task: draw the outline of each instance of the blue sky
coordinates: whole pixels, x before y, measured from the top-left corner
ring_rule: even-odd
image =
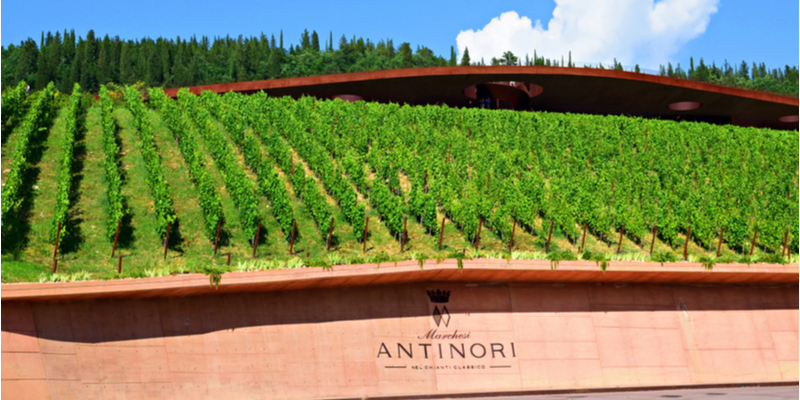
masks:
[[[172,2],[148,0],[133,2],[83,1],[77,7],[74,2],[43,0],[7,0],[3,3],[0,41],[4,47],[30,37],[38,40],[42,31],[72,29],[82,36],[91,28],[99,35],[117,35],[122,38],[210,36],[276,34],[283,30],[286,44],[297,43],[303,29],[316,30],[324,42],[332,30],[336,43],[343,34],[349,38],[356,35],[376,41],[382,38],[392,38],[396,46],[403,41],[432,48],[436,54],[449,57],[450,46],[469,47],[473,59],[501,54],[506,49],[521,55],[531,49],[556,59],[572,50],[574,61],[607,62],[615,57],[627,65],[639,64],[644,68],[654,69],[662,62],[680,63],[686,67],[690,56],[720,63],[725,60],[738,65],[742,60],[763,62],[772,67],[798,64],[798,0],[770,0],[759,2],[740,0],[658,0],[582,0],[559,0],[558,18],[554,17],[556,1],[407,1],[402,3],[383,1],[319,2],[187,1]]]

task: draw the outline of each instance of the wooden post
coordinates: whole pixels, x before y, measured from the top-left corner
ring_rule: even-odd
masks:
[[[227,256],[227,265],[230,266],[231,257],[231,253],[228,253]]]
[[[581,243],[580,250],[583,250],[585,242],[585,239],[587,227],[587,223],[585,222],[584,221],[584,226]]]
[[[756,241],[757,233],[757,229],[754,229],[754,233],[752,241],[749,255],[752,256],[753,254],[754,249]]]
[[[439,244],[439,250],[441,250],[442,246],[443,234],[445,223],[446,217],[443,217],[440,231]]]
[[[363,245],[362,252],[365,252],[366,250],[366,244],[367,240],[368,230],[369,217],[366,217],[364,233],[363,238]]]
[[[513,247],[514,239],[516,223],[518,222],[514,218],[513,223],[511,235],[509,248],[509,252]]]
[[[253,253],[252,257],[255,258],[256,256],[256,252],[259,239],[260,232],[261,226],[261,222],[259,222],[258,225],[257,229],[253,246]]]
[[[166,259],[168,248],[168,243],[170,227],[170,222],[168,221],[167,223],[165,239],[164,240],[164,259]]]
[[[214,245],[213,254],[216,255],[217,253],[218,246],[220,233],[221,227],[221,220],[222,219],[218,220],[218,224],[215,241]]]
[[[61,222],[59,222],[57,228],[54,250],[53,255],[53,259],[56,259],[58,251],[58,247],[59,243],[60,235]]]
[[[717,257],[719,257],[721,249],[721,245],[723,240],[724,232],[724,226],[721,230],[719,239],[718,248],[716,254]]]
[[[401,254],[404,250],[404,245],[406,237],[407,227],[407,215],[404,220],[404,227],[403,232],[401,238]]]
[[[293,254],[293,246],[295,241],[296,231],[296,220],[293,220],[293,226],[291,236],[290,249],[289,254]]]
[[[657,233],[657,226],[655,223],[653,226],[653,235],[651,243],[650,254],[652,255],[653,250],[654,246],[654,243],[656,239]]]
[[[786,254],[788,240],[788,237],[789,231],[786,231],[785,233],[783,245],[782,256],[783,258]]]
[[[690,240],[691,234],[691,226],[688,226],[687,231],[684,250],[684,259],[687,260],[688,260],[688,244]]]
[[[612,206],[613,204],[613,198],[615,183],[615,181],[612,181],[611,188],[611,197],[609,201],[609,206]]]
[[[122,256],[119,256],[118,261],[118,274],[120,274],[122,269]]]
[[[479,228],[477,234],[475,246],[477,250],[479,247],[480,238],[482,227],[483,219],[482,216],[479,220]]]
[[[118,241],[118,237],[120,229],[121,224],[121,220],[118,220],[115,236],[113,245],[111,257],[113,258],[115,253],[115,250],[117,246]]]
[[[623,240],[624,235],[625,225],[623,224],[621,228],[620,235],[617,252],[619,254],[621,250],[621,244]]]
[[[332,235],[332,233],[334,225],[334,217],[332,217],[329,231],[329,235],[327,241],[327,251],[330,251],[330,247]]]
[[[57,268],[57,256],[59,243],[60,235],[61,222],[59,222],[58,225],[56,235],[54,250],[53,255],[53,264],[52,273],[55,273]]]
[[[554,223],[555,222],[551,221],[548,237],[546,244],[546,248],[545,252],[547,253],[549,251],[549,247],[551,240],[552,232]]]

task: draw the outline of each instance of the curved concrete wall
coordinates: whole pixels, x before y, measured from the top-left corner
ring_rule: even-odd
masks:
[[[290,399],[609,388],[798,381],[798,283],[763,285],[687,285],[683,284],[584,282],[558,283],[495,282],[484,272],[484,279],[276,291],[251,290],[246,292],[146,298],[137,297],[58,301],[2,301],[2,398],[271,398]]]

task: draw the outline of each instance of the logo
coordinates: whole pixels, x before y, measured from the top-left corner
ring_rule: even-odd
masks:
[[[442,322],[446,326],[444,327],[448,327],[451,318],[446,306],[443,306],[441,310],[439,309],[438,305],[435,305],[434,310],[432,316],[435,323],[438,328]],[[446,303],[449,301],[450,291],[445,291],[437,289],[436,291],[432,290],[426,291],[432,303]]]

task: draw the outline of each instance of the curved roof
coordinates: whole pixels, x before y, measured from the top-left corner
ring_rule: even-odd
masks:
[[[543,91],[520,106],[525,109],[545,111],[639,116],[653,118],[694,120],[778,129],[798,129],[797,117],[800,103],[798,98],[667,77],[622,71],[579,68],[532,66],[470,66],[466,67],[436,67],[387,70],[196,86],[189,89],[194,93],[209,90],[219,93],[231,91],[250,93],[262,90],[273,96],[298,96],[307,95],[324,98],[345,94],[357,95],[367,101],[419,104],[445,104],[456,107],[476,106],[475,102],[464,94],[464,90],[474,85],[495,82],[526,82],[541,86]],[[699,102],[702,106],[696,110],[682,111],[670,110],[669,104],[677,102]],[[778,118],[795,115],[794,122],[781,122]],[[178,88],[164,90],[167,94],[174,97]]]

